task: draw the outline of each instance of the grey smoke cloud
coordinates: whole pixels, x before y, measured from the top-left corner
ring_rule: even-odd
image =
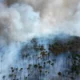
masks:
[[[45,1],[41,0],[40,1],[34,0],[8,0],[6,1],[5,0],[3,4],[2,2],[0,8],[1,6],[0,19],[0,24],[2,25],[1,28],[1,36],[6,37],[7,37],[8,40],[17,41],[27,41],[25,40],[30,39],[34,37],[35,36],[40,36],[49,34],[53,34],[56,35],[54,34],[65,33],[71,35],[80,36],[79,33],[79,27],[80,29],[79,24],[80,26],[79,21],[80,21],[79,19],[79,15],[80,11],[79,13],[80,8],[79,5],[80,5],[79,3],[80,1],[78,0],[74,1],[76,0],[68,1],[70,0],[46,0],[48,1],[44,0]],[[8,5],[9,3],[9,6],[8,6],[4,4],[6,2]],[[10,32],[10,36],[9,34]]]
[[[17,2],[21,3],[25,3],[31,5],[35,11],[39,11],[42,18],[47,19],[51,22],[54,23],[56,19],[57,22],[59,20],[60,21],[64,21],[66,19],[73,19],[74,16],[77,10],[77,6],[80,2],[79,0],[38,0],[40,1],[36,0],[7,0],[7,2],[9,5]],[[52,19],[53,18],[55,19]]]

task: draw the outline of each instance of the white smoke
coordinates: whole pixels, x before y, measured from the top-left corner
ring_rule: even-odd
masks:
[[[1,23],[0,30],[1,30],[0,33],[1,36],[6,37],[11,41],[24,41],[22,42],[29,40],[27,39],[31,39],[35,36],[40,36],[45,35],[52,34],[56,35],[54,34],[65,33],[71,35],[80,36],[80,32],[79,30],[80,26],[78,25],[80,25],[79,20],[80,22],[79,17],[80,11],[79,2],[78,0],[76,1],[67,1],[67,4],[66,1],[66,0],[65,1],[61,0],[57,0],[57,2],[54,1],[56,0],[54,0],[52,4],[52,1],[51,1],[46,2],[45,0],[46,7],[44,4],[44,8],[46,9],[40,9],[44,11],[42,11],[36,10],[39,12],[35,12],[35,7],[32,7],[27,4],[19,3],[12,4],[11,6],[7,7],[6,5],[2,4],[1,3],[0,9],[1,7],[0,16],[0,25]],[[36,2],[36,7],[38,7],[37,5],[37,1],[34,2]],[[42,14],[43,17],[39,16]],[[34,1],[29,1],[31,2],[33,3]],[[26,2],[30,2],[28,1],[26,1]],[[66,5],[64,4],[66,3]],[[24,0],[23,1],[24,3]]]
[[[1,37],[7,37],[9,40],[14,41],[24,41],[22,42],[29,40],[27,39],[31,39],[35,36],[38,36],[51,33],[51,32],[53,28],[49,26],[51,25],[47,24],[43,24],[45,23],[40,21],[40,17],[38,12],[34,12],[32,8],[32,7],[29,6],[24,4],[15,4],[13,5],[12,6],[8,8],[7,9],[5,5],[4,8],[2,4],[1,9],[2,7],[0,14],[0,21],[1,27],[0,25],[1,33]]]

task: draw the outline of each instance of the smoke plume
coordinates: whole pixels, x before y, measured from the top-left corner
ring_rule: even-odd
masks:
[[[14,67],[17,60],[19,63],[19,54],[21,47],[22,49],[24,45],[28,44],[28,41],[29,41],[36,37],[41,38],[41,37],[48,38],[51,36],[49,35],[53,35],[54,38],[55,36],[64,33],[62,34],[67,34],[71,36],[76,36],[80,37],[80,0],[0,0],[0,55],[1,59],[0,64],[0,80],[2,80],[2,76],[8,74],[9,70],[7,69],[13,65]],[[58,73],[65,62],[62,60],[64,60],[64,56],[60,56],[55,65],[54,67],[55,69],[58,63],[59,65],[57,71]],[[21,63],[20,63],[16,65],[19,66],[21,64],[21,67],[23,64]],[[44,46],[45,44],[47,45],[46,41],[44,39]],[[33,64],[32,61],[33,61],[33,57],[31,60],[31,64]],[[34,52],[36,53],[33,49],[31,53]],[[60,63],[57,62],[60,60]],[[40,44],[42,43],[43,45],[42,41]],[[31,44],[31,43],[29,44],[30,46]],[[9,80],[8,77],[7,80]],[[36,59],[34,62],[35,63]],[[23,78],[21,79],[23,80]]]
[[[4,3],[1,3],[0,21],[1,26],[2,24],[0,31],[1,29],[0,33],[2,37],[6,36],[10,41],[10,39],[13,40],[18,41],[16,40],[22,41],[26,41],[24,40],[30,39],[35,36],[40,36],[41,34],[41,36],[45,34],[45,35],[48,34],[55,34],[53,35],[57,34],[64,33],[71,35],[80,36],[79,27],[80,29],[79,16],[80,11],[79,13],[80,8],[79,5],[80,5],[80,1],[78,0],[74,1],[76,0],[70,0],[72,1],[66,0],[59,0],[55,1],[57,0],[51,1],[53,0],[46,0],[48,1],[44,0],[45,1],[41,0],[40,1],[34,0],[6,0],[8,1],[4,1]],[[10,36],[9,34],[10,32]]]

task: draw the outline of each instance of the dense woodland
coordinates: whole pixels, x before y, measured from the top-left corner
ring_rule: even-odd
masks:
[[[9,74],[7,75],[3,75],[3,80],[80,80],[76,78],[80,78],[80,38],[78,37],[74,37],[76,36],[72,37],[72,36],[68,39],[61,39],[57,38],[53,39],[43,39],[45,38],[39,39],[35,38],[28,42],[21,50],[19,56],[19,61],[16,62],[16,65],[19,64],[20,64],[19,66],[11,66],[9,69]],[[57,70],[54,70],[54,66],[57,60],[57,56],[58,58],[59,56],[63,56],[64,58],[64,64],[66,64],[66,66],[63,66],[64,70],[62,71],[56,72],[58,73],[54,72]],[[57,76],[58,77],[53,76],[55,73]],[[21,61],[21,64],[20,63]],[[58,67],[58,64],[57,65]]]

